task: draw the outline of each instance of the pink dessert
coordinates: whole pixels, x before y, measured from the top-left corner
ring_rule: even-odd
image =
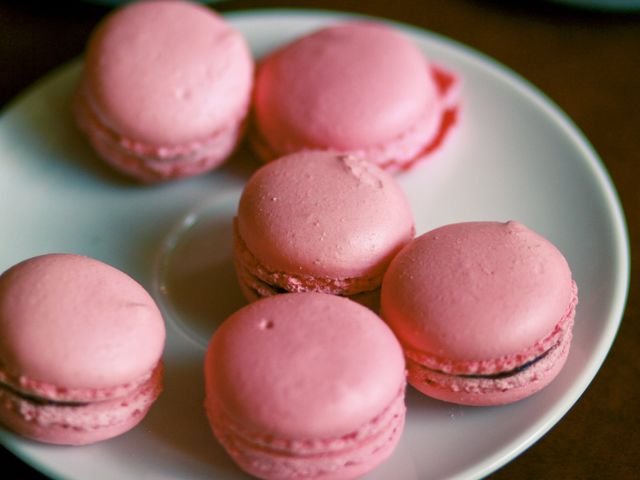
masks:
[[[254,124],[251,134],[252,145],[265,162],[298,150],[331,150],[363,157],[383,168],[391,171],[410,168],[415,162],[436,150],[455,123],[458,111],[459,81],[457,75],[427,61],[422,53],[410,40],[394,29],[381,23],[354,21],[322,29],[284,46],[261,61],[258,67],[254,97]]]
[[[391,455],[403,431],[405,415],[405,365],[400,345],[386,324],[370,310],[348,299],[319,293],[301,293],[274,296],[252,303],[231,315],[214,334],[207,351],[204,369],[206,394],[205,407],[214,434],[237,464],[248,473],[263,479],[352,479],[371,471]]]
[[[67,254],[50,254],[23,261],[0,275],[0,423],[19,434],[41,442],[75,445],[92,443],[119,435],[131,429],[141,421],[161,391],[163,370],[161,358],[165,340],[164,322],[156,305],[144,288],[123,272],[91,258]]]
[[[555,378],[565,363],[569,352],[577,300],[577,289],[567,262],[559,250],[546,239],[517,222],[470,222],[444,226],[419,236],[393,260],[384,278],[381,295],[381,313],[403,345],[408,366],[409,383],[426,395],[452,402],[471,405],[495,405],[517,401],[539,391]]]
[[[349,155],[326,152],[299,152],[282,158],[263,166],[247,182],[240,200],[235,225],[234,257],[239,280],[249,300],[284,292],[315,291],[353,297],[359,296],[375,305],[384,272],[394,255],[413,238],[414,230],[412,212],[403,191],[391,175],[369,162]]]
[[[102,22],[92,35],[87,48],[82,79],[75,102],[76,120],[100,156],[118,170],[143,182],[152,182],[196,175],[212,169],[228,158],[240,139],[249,107],[253,78],[253,59],[244,38],[210,9],[191,2],[172,0],[156,0],[134,3],[120,8]]]

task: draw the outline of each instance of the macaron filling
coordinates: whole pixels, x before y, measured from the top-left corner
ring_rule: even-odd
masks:
[[[16,396],[35,403],[57,405],[81,405],[131,396],[150,382],[162,380],[163,364],[161,360],[157,366],[137,379],[128,383],[108,388],[79,388],[59,387],[46,382],[36,381],[23,376],[13,376],[3,371],[0,363],[0,389],[4,389]]]
[[[17,397],[22,400],[27,401],[36,405],[44,405],[67,406],[74,407],[86,405],[90,402],[63,400],[54,400],[22,391],[4,382],[0,381],[0,391],[3,390],[9,395]]]
[[[46,382],[32,379],[25,376],[13,375],[6,371],[0,361],[0,386],[4,385],[9,390],[13,390],[19,394],[27,397],[31,396],[46,399],[51,402],[69,402],[88,403],[125,397],[130,395],[154,378],[161,378],[161,373],[163,368],[161,360],[154,368],[135,379],[123,384],[110,387],[92,388],[76,388],[59,386]]]
[[[464,378],[493,379],[507,378],[511,376],[519,374],[540,361],[550,354],[554,349],[559,347],[561,343],[558,343],[542,354],[527,362],[511,370],[500,372],[493,374],[460,374],[456,376]],[[438,373],[444,373],[443,371]]]

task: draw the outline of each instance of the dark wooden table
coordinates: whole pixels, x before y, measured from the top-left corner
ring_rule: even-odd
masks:
[[[217,10],[226,11],[260,7],[306,7],[349,11],[389,18],[437,32],[480,50],[516,71],[542,90],[568,114],[591,142],[602,158],[616,186],[625,211],[632,245],[631,282],[627,307],[619,333],[611,351],[596,378],[569,413],[547,434],[527,451],[492,475],[491,479],[570,479],[640,479],[640,350],[640,295],[638,291],[639,267],[635,249],[640,233],[640,13],[610,13],[572,9],[544,1],[433,0],[307,1],[295,2],[255,1],[228,1],[215,4]],[[35,2],[3,0],[0,5],[0,107],[4,107],[15,96],[51,69],[81,54],[90,31],[110,7],[76,1]],[[0,463],[5,471],[16,471],[11,478],[38,479],[42,477],[0,446]]]

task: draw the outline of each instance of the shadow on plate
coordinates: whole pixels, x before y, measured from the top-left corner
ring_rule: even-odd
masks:
[[[202,365],[202,354],[179,358],[173,358],[166,365],[164,390],[145,420],[144,427],[150,434],[154,436],[171,451],[170,458],[164,459],[158,454],[157,462],[162,466],[158,468],[165,478],[185,478],[185,473],[191,478],[246,478],[235,465],[212,434],[203,408],[204,392]]]

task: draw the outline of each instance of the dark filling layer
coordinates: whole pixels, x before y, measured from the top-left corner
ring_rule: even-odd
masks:
[[[254,275],[250,273],[245,269],[245,272],[258,284],[263,285],[267,289],[273,292],[273,294],[290,293],[285,289],[281,287],[276,285],[272,285],[265,282]],[[245,286],[259,298],[264,297],[255,286],[245,283]]]
[[[526,370],[549,355],[558,345],[556,344],[540,355],[529,361],[513,369],[507,371],[494,373],[495,374],[460,374],[455,376],[463,378],[488,379],[501,379],[509,377],[520,373]]]
[[[29,394],[19,390],[5,383],[0,382],[0,388],[21,399],[27,401],[36,405],[45,406],[72,407],[78,407],[87,405],[89,402],[69,401],[48,399]]]

